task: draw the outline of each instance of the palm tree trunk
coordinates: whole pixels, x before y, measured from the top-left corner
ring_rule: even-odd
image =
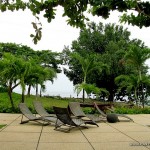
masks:
[[[136,106],[138,106],[138,101],[137,92],[135,88],[134,93],[134,95],[136,103]]]
[[[143,82],[141,86],[142,87],[142,106],[144,109],[145,105],[145,100],[144,91],[143,90],[144,90],[143,86]]]
[[[31,85],[29,85],[27,95],[30,97]]]
[[[23,104],[25,100],[24,91],[25,90],[22,90],[22,102]]]
[[[40,87],[40,97],[42,97],[42,91]]]
[[[15,110],[14,105],[14,103],[12,97],[12,90],[10,86],[8,88],[8,94],[11,104],[13,112]]]
[[[36,101],[38,97],[38,84],[36,84]]]
[[[83,100],[83,104],[85,101],[85,90],[83,88],[83,94],[82,98]]]

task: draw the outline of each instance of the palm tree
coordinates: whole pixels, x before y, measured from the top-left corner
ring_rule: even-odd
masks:
[[[146,64],[144,64],[146,60],[150,58],[150,49],[148,48],[142,48],[136,45],[131,45],[129,50],[125,55],[125,59],[127,62],[127,64],[133,65],[136,69],[137,73],[138,71],[139,80],[143,79],[142,78],[141,75],[142,77],[142,72],[143,66]]]
[[[150,49],[145,47],[143,48],[144,47],[140,47],[135,44],[133,46],[133,43],[130,47],[129,51],[125,54],[125,58],[127,62],[127,64],[133,65],[134,66],[136,70],[135,70],[138,74],[139,81],[137,82],[141,83],[143,99],[144,102],[143,84],[142,83],[142,74],[143,68],[145,64],[144,64],[146,60],[150,58]],[[144,108],[144,105],[143,106]]]
[[[22,89],[22,102],[26,101],[25,100],[25,95],[26,85],[25,80],[27,76],[31,73],[31,69],[32,67],[30,61],[25,62],[27,61],[23,61],[25,60],[21,58],[20,61],[21,62],[17,61],[20,63],[20,67],[18,75],[18,80],[20,80],[20,84]]]
[[[77,93],[78,96],[80,92],[84,89],[84,91],[88,94],[86,95],[90,95],[92,93],[96,95],[100,95],[102,93],[106,93],[104,94],[109,95],[109,93],[106,89],[102,88],[99,88],[94,85],[94,84],[80,83],[82,84],[78,84],[75,86],[75,90]]]
[[[138,106],[138,102],[140,101],[140,85],[141,83],[146,86],[150,86],[150,80],[148,76],[146,75],[142,75],[142,80],[140,81],[138,76],[134,75],[136,74],[132,74],[130,75],[121,75],[115,78],[115,81],[118,86],[119,86],[119,90],[123,89],[121,88],[126,88],[127,92],[130,93],[133,91],[134,91],[134,98],[136,102],[137,107]],[[142,102],[144,108],[144,101],[142,98]],[[143,89],[141,90],[142,92],[143,90]],[[144,96],[145,98],[145,95]]]
[[[38,85],[40,85],[43,90],[45,86],[44,87],[44,82],[48,80],[52,81],[53,83],[53,79],[56,77],[56,73],[55,70],[51,68],[43,67],[34,60],[31,60],[32,67],[30,73],[25,79],[25,82],[30,88],[31,86],[36,88],[36,99],[38,96]],[[29,90],[28,93],[29,95]]]
[[[13,111],[14,109],[14,105],[12,97],[12,93],[13,89],[19,85],[21,83],[16,81],[18,81],[18,72],[19,68],[18,63],[18,58],[8,53],[4,53],[3,57],[4,58],[0,60],[0,68],[1,68],[0,70],[1,82],[6,86],[8,90],[8,94],[11,104]]]
[[[136,105],[138,105],[138,95],[137,91],[138,93],[139,83],[140,83],[139,80],[138,76],[137,76],[133,74],[129,75],[121,75],[115,78],[115,82],[119,87],[119,91],[124,88],[126,88],[128,93],[131,93],[133,89],[134,93],[134,98],[136,102]]]
[[[100,62],[95,59],[97,59],[97,55],[88,55],[84,57],[83,58],[80,54],[76,53],[72,53],[71,56],[72,58],[76,59],[79,64],[81,65],[83,76],[82,76],[83,78],[82,83],[80,85],[76,86],[76,90],[78,86],[79,89],[83,89],[83,101],[84,103],[85,93],[86,92],[84,92],[86,88],[85,88],[87,84],[86,84],[88,76],[95,70],[98,70],[100,73],[102,70],[102,69],[107,67],[107,66]]]

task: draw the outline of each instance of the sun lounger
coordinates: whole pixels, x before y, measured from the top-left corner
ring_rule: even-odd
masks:
[[[31,121],[37,122],[43,125],[46,123],[47,124],[55,123],[57,119],[55,118],[57,117],[36,117],[29,109],[25,103],[20,103],[19,106],[19,108],[22,114],[21,123],[21,124],[25,123],[29,123],[27,122]],[[28,119],[23,121],[23,117],[26,117]]]
[[[38,114],[42,117],[55,117],[57,116],[53,114],[49,114],[45,109],[40,101],[33,101],[33,104],[34,108]]]
[[[99,108],[96,102],[94,102],[94,105],[97,111],[104,117],[108,118],[108,115],[109,115],[110,118],[111,116],[111,115],[107,114]],[[127,121],[133,121],[133,119],[126,115],[122,114],[111,113],[118,117],[118,121],[120,121],[119,117],[122,117],[127,119]]]
[[[80,127],[82,126],[80,125],[85,125],[83,126],[81,127],[86,127],[85,126],[86,123],[81,119],[71,118],[70,114],[69,113],[67,108],[56,107],[54,106],[53,108],[56,115],[57,116],[57,120],[55,126],[55,130],[58,130],[68,132],[73,128],[76,127]],[[62,122],[61,124],[59,121],[59,120]],[[64,126],[66,127],[63,127]]]
[[[89,118],[87,119],[92,120],[90,121],[94,123],[93,124],[95,123],[96,125],[96,122],[99,122],[103,120],[103,118],[93,114],[85,114],[80,106],[80,103],[78,102],[69,102],[69,105],[68,106],[70,110],[73,115],[79,118]]]

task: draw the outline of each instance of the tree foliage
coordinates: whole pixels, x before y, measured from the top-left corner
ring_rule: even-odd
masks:
[[[8,88],[7,89],[8,93],[12,106],[13,109],[14,107],[13,100],[11,95],[14,88],[20,85],[22,89],[22,102],[24,102],[24,98],[26,85],[28,85],[28,93],[29,95],[31,86],[34,87],[39,87],[36,85],[41,85],[42,89],[44,89],[44,82],[48,80],[53,81],[53,80],[56,76],[56,72],[60,72],[61,71],[58,66],[61,62],[60,58],[58,53],[54,53],[50,51],[35,51],[31,49],[32,48],[26,46],[13,43],[0,43],[0,69],[1,67],[0,74],[0,86]]]
[[[104,25],[101,23],[97,25],[94,23],[90,23],[87,28],[80,31],[80,35],[78,39],[72,42],[72,46],[70,49],[70,53],[68,51],[68,47],[66,50],[65,48],[66,55],[71,53],[79,52],[78,53],[86,60],[86,55],[88,54],[92,56],[93,55],[97,55],[96,63],[101,62],[107,65],[109,69],[108,70],[104,70],[100,73],[94,69],[88,78],[86,82],[92,84],[94,83],[98,87],[106,88],[109,92],[109,100],[112,101],[117,91],[118,86],[116,84],[114,80],[116,77],[122,74],[126,75],[131,73],[135,74],[135,65],[134,67],[130,65],[126,65],[124,57],[126,53],[130,50],[131,45],[135,45],[141,49],[146,49],[144,45],[140,40],[136,39],[130,40],[130,31],[129,33],[127,29],[125,29],[121,26],[116,25],[112,24],[108,24]],[[81,66],[77,62],[72,59],[69,58],[68,60],[69,70],[64,72],[69,78],[75,84],[81,83],[81,72],[82,74]],[[67,58],[69,57],[64,57]]]
[[[89,20],[88,19],[85,13],[87,11],[93,15],[101,16],[106,19],[109,17],[111,11],[117,10],[118,11],[124,13],[121,18],[122,23],[123,22],[127,22],[130,24],[138,26],[141,28],[142,26],[149,27],[150,25],[150,1],[132,0],[80,0],[40,0],[42,1],[34,0],[30,0],[26,1],[20,0],[1,0],[0,3],[0,9],[2,12],[9,11],[7,10],[14,11],[23,10],[29,9],[36,18],[37,22],[32,22],[33,27],[35,30],[35,35],[33,34],[29,35],[32,37],[35,44],[41,39],[42,33],[42,25],[39,18],[39,14],[41,14],[42,13],[44,18],[46,18],[48,22],[50,22],[55,18],[57,5],[58,6],[62,6],[64,10],[63,15],[68,17],[67,23],[73,26],[80,27],[85,27],[85,20]],[[131,13],[127,13],[130,11],[131,9]]]

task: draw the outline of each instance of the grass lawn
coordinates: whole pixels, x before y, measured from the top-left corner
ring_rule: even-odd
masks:
[[[5,126],[7,125],[1,125],[0,123],[0,129],[4,127]]]
[[[71,101],[77,101],[82,102],[82,99],[69,98],[65,98],[55,97],[56,98],[48,97],[38,97],[37,100],[41,101],[44,107],[44,108],[48,110],[48,112],[53,112],[52,107],[55,106],[62,107],[66,107],[68,106],[68,102]],[[0,93],[0,110],[1,114],[3,111],[4,113],[11,112],[11,104],[7,93]],[[33,95],[29,96],[31,97],[25,96],[25,102],[30,109],[34,112],[33,103],[34,100],[36,100],[36,97]],[[18,113],[20,111],[16,109],[18,109],[18,105],[21,101],[21,95],[16,93],[13,93],[12,96],[16,110],[17,110]],[[92,103],[92,100],[86,99],[85,102],[88,103]]]
[[[68,102],[73,101],[83,102],[82,101],[82,99],[69,98],[53,97],[38,97],[37,100],[41,101],[44,107],[49,113],[53,113],[53,111],[52,107],[55,106],[62,107],[66,107],[68,106]],[[134,106],[133,108],[129,108],[125,106],[127,104],[123,103],[114,103],[115,108],[115,112],[121,114],[150,114],[150,107],[145,107],[144,109],[140,107]],[[0,93],[0,113],[12,113],[12,110],[10,101],[7,93]],[[34,95],[29,96],[31,97],[25,96],[25,102],[29,108],[34,114],[35,112],[33,105],[33,101],[37,99],[36,98]],[[16,93],[13,93],[12,96],[15,108],[15,113],[19,113],[18,105],[21,101],[21,95]],[[90,113],[94,112],[93,109],[94,108],[84,108],[85,113]],[[89,99],[85,99],[85,103],[94,103],[92,102],[97,100],[95,100]],[[105,103],[103,102],[97,101],[97,103]]]

